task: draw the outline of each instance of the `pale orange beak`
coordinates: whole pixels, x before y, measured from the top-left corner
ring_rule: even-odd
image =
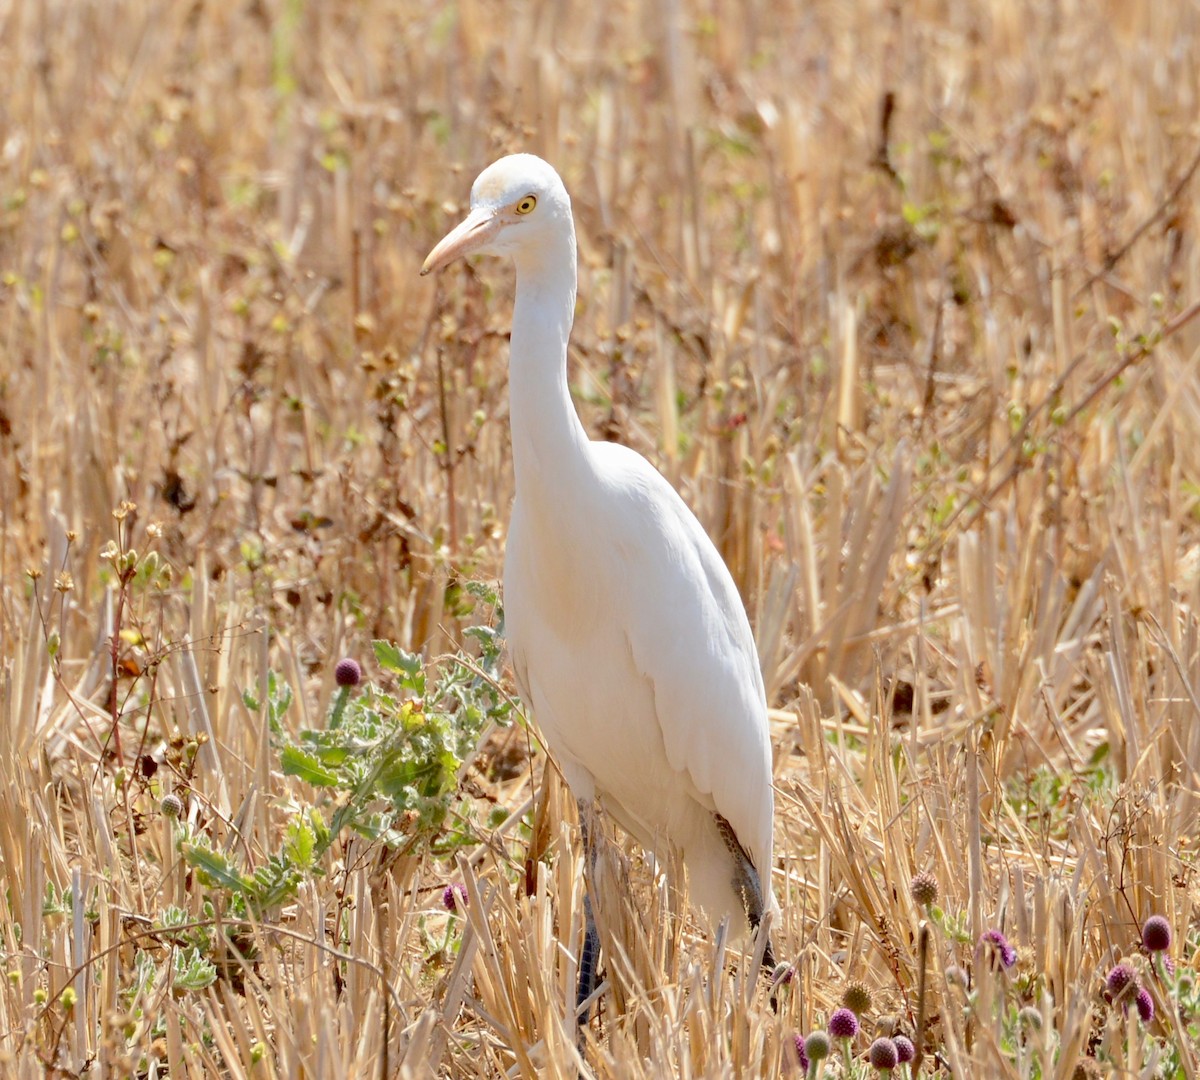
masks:
[[[472,253],[493,239],[503,224],[493,208],[480,207],[472,210],[468,216],[439,242],[428,255],[420,272],[422,276],[442,268],[454,260]]]

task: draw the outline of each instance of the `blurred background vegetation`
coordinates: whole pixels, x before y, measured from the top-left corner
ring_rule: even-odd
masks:
[[[251,1006],[212,991],[164,1048],[112,1019],[136,964],[119,946],[130,918],[158,919],[165,892],[199,918],[204,904],[159,824],[162,777],[129,778],[151,757],[205,805],[189,824],[261,860],[314,790],[280,774],[265,731],[268,670],[295,688],[294,729],[320,727],[337,660],[379,637],[431,659],[461,645],[463,627],[494,620],[467,582],[497,579],[512,488],[505,383],[511,269],[494,262],[419,279],[423,255],[465,209],[473,175],[500,154],[527,149],[555,163],[573,196],[582,270],[570,376],[587,430],[640,449],[679,487],[727,558],[756,627],[776,727],[784,954],[810,957],[808,989],[776,1020],[756,1002],[753,1039],[690,1061],[611,1049],[614,1076],[650,1061],[687,1072],[777,1069],[789,1024],[805,1029],[826,1013],[849,941],[872,940],[863,971],[912,1019],[913,912],[901,886],[844,887],[857,851],[880,884],[936,869],[971,934],[998,920],[1031,936],[1055,910],[1067,936],[1028,959],[1062,1033],[1094,1030],[1064,1005],[1152,906],[1186,926],[1193,908],[1200,564],[1200,258],[1196,214],[1200,152],[1200,10],[1195,3],[687,0],[666,3],[14,0],[0,8],[0,416],[0,851],[10,911],[2,932],[10,969],[0,1046],[75,1071],[93,1056],[240,1075],[251,1046],[278,1075],[350,1075],[419,1046],[433,1071],[574,1068],[562,1039],[529,1066],[510,1044],[539,1023],[453,1012],[413,920],[456,868],[425,853],[392,882],[391,916],[364,883],[322,877],[300,905],[319,927],[336,880],[387,926],[332,939],[409,981],[386,1024],[360,1029],[382,1002],[346,976],[278,974]],[[470,836],[507,852],[486,874],[528,881],[560,821],[532,740],[508,728],[492,735],[462,780],[482,808],[541,809],[507,837]],[[73,878],[100,904],[88,942],[69,918],[41,929],[40,898]],[[104,946],[107,984],[81,990],[87,1007],[56,1013],[59,989]],[[854,844],[813,824],[834,796],[857,826]],[[201,1033],[235,1015],[246,1033],[227,1053]],[[1008,1056],[963,1041],[959,1059],[986,1071]],[[413,1042],[429,1003],[445,1011],[433,1043]],[[329,957],[293,942],[299,966]],[[320,1004],[335,982],[341,1011]]]

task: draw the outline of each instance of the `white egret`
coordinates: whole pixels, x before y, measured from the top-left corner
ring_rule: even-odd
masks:
[[[505,558],[503,591],[507,636],[518,689],[552,750],[586,820],[596,801],[647,849],[661,852],[667,840],[677,846],[687,870],[691,896],[715,920],[728,917],[735,932],[758,927],[766,912],[778,910],[770,887],[773,807],[771,755],[764,688],[749,621],[729,571],[697,519],[675,490],[643,457],[624,445],[588,440],[567,388],[567,352],[576,299],[576,242],[570,198],[556,170],[536,156],[517,153],[484,169],[472,186],[470,214],[428,254],[422,275],[472,253],[510,255],[516,263],[516,293],[509,361],[511,435],[516,488]],[[580,1000],[591,994],[597,940],[589,912],[588,942],[581,965]],[[768,941],[765,962],[775,964]]]

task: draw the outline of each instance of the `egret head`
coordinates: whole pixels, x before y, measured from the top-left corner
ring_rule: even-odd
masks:
[[[426,274],[443,267],[457,258],[476,253],[510,255],[517,259],[551,245],[554,240],[571,233],[571,213],[569,196],[557,172],[545,161],[531,154],[515,154],[496,161],[480,174],[472,187],[470,214],[437,244],[425,260],[421,273]]]

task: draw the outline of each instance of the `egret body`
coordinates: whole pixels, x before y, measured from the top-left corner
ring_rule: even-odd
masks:
[[[580,804],[599,802],[635,839],[654,852],[673,842],[687,867],[691,896],[716,921],[728,916],[735,931],[757,926],[766,911],[776,909],[770,887],[773,806],[771,758],[765,694],[751,629],[731,574],[699,522],[672,486],[640,455],[623,445],[589,440],[573,405],[568,388],[567,351],[576,298],[576,241],[569,196],[557,172],[541,158],[521,153],[492,163],[472,185],[470,214],[427,256],[422,274],[472,253],[511,255],[517,270],[509,368],[511,433],[516,489],[503,571],[506,630],[517,685]]]

